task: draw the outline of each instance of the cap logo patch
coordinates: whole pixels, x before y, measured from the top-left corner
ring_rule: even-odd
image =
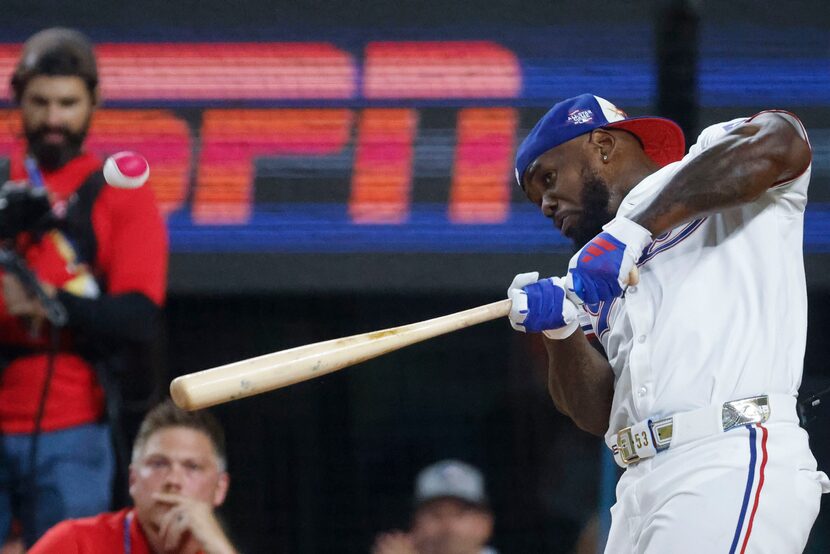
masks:
[[[589,123],[593,121],[594,113],[589,109],[578,109],[571,111],[568,115],[567,120],[569,124],[577,125],[582,124]]]

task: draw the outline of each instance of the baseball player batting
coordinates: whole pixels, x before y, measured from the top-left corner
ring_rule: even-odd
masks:
[[[626,469],[617,486],[606,553],[802,553],[819,509],[821,493],[830,492],[830,479],[818,470],[796,412],[796,397],[802,375],[807,319],[806,289],[802,255],[802,229],[811,165],[811,149],[801,121],[791,113],[773,110],[707,127],[685,156],[683,134],[675,122],[655,117],[630,118],[605,99],[585,93],[556,104],[535,126],[517,151],[516,177],[524,192],[577,248],[566,277],[537,280],[538,273],[517,275],[509,289],[511,325],[519,331],[543,333],[549,356],[548,386],[555,405],[581,428],[604,437],[618,464]],[[639,270],[639,284],[627,283],[634,267]]]

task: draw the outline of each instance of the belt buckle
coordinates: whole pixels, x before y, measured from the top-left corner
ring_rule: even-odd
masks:
[[[617,432],[617,444],[621,459],[626,466],[639,461],[640,457],[637,453],[634,447],[633,434],[630,426],[623,429]]]
[[[724,431],[747,424],[762,423],[766,422],[769,418],[771,411],[769,404],[769,399],[767,395],[759,396],[730,401],[724,403],[722,409],[722,423]]]

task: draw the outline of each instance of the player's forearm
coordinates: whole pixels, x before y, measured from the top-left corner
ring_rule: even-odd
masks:
[[[607,430],[613,395],[613,372],[607,360],[590,344],[581,331],[578,330],[565,340],[554,340],[544,339],[549,356],[548,389],[555,405],[560,411],[571,418],[581,429],[596,435],[603,435]]]
[[[775,114],[764,114],[751,122],[738,126],[683,167],[653,200],[636,209],[628,217],[650,231],[655,236],[676,227],[684,222],[751,201],[757,198],[777,182],[797,176],[809,164],[810,154],[809,147],[791,124]]]

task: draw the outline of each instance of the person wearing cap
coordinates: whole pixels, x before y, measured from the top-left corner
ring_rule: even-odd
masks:
[[[383,533],[377,536],[371,554],[496,554],[496,550],[486,545],[492,535],[494,521],[485,490],[483,474],[475,467],[457,460],[443,460],[420,470],[415,482],[414,505],[411,528],[408,532],[398,531]]]
[[[830,480],[818,470],[796,410],[806,337],[806,290],[802,254],[803,225],[812,155],[804,127],[795,115],[775,109],[706,127],[686,154],[681,129],[667,118],[630,117],[603,98],[586,93],[557,103],[535,126],[516,152],[516,180],[526,195],[576,248],[565,276],[538,280],[538,273],[517,274],[507,293],[512,302],[509,320],[516,330],[541,333],[549,355],[548,387],[555,406],[584,430],[602,436],[618,464],[626,469],[618,483],[606,553],[764,552],[802,552],[818,512],[821,493],[830,491]]]
[[[77,30],[50,27],[26,40],[10,82],[14,101],[19,108],[22,133],[10,156],[10,181],[0,188],[0,238],[4,247],[15,250],[34,277],[29,281],[6,266],[0,275],[0,545],[6,541],[12,518],[20,523],[25,544],[31,545],[46,529],[65,518],[91,515],[110,508],[115,460],[110,428],[117,427],[119,401],[114,380],[134,378],[133,391],[145,391],[144,384],[153,382],[147,355],[154,341],[166,287],[167,247],[166,229],[151,189],[147,186],[128,190],[106,185],[99,157],[83,149],[100,96],[97,63],[91,42]],[[12,222],[26,222],[33,204],[41,211],[35,221],[13,227]],[[65,311],[65,322],[51,317]],[[34,294],[37,281],[43,296]]]

